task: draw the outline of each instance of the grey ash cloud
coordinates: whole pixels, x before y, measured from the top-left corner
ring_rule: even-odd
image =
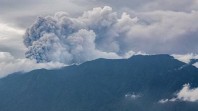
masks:
[[[130,50],[125,51],[124,47],[121,49],[123,43],[121,39],[122,31],[118,28],[125,22],[123,18],[119,18],[118,14],[115,12],[113,12],[111,7],[106,6],[103,8],[98,7],[86,12],[81,16],[74,18],[64,13],[58,13],[53,17],[39,17],[35,23],[28,29],[24,37],[24,43],[28,49],[26,53],[26,57],[31,59],[35,59],[39,62],[44,62],[55,61],[62,62],[68,64],[76,63],[80,63],[98,58],[118,58],[121,56],[125,56]],[[131,19],[130,22],[135,23],[137,19]]]
[[[135,13],[131,15],[125,12],[121,13],[116,12],[110,6],[106,6],[102,7],[93,8],[93,10],[86,11],[81,15],[77,17],[73,17],[68,14],[62,12],[54,14],[56,16],[39,17],[33,25],[29,28],[28,28],[24,37],[24,42],[28,50],[26,53],[26,57],[31,59],[35,59],[39,62],[48,62],[53,61],[66,63],[67,64],[80,63],[98,58],[120,58],[125,57],[128,53],[132,51],[139,52],[139,51],[151,54],[165,53],[172,54],[176,53],[179,54],[194,53],[198,53],[198,45],[196,41],[198,41],[197,33],[198,27],[197,21],[198,17],[198,11],[185,12],[165,11],[139,12]]]

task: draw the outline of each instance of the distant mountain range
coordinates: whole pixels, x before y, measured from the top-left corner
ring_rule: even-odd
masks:
[[[184,63],[175,59],[171,56],[167,55],[137,55],[127,59],[118,59],[114,60],[104,59],[99,59],[91,61],[78,65],[69,66],[61,69],[51,70],[46,70],[44,69],[32,71],[24,74],[22,73],[16,73],[0,79],[0,111],[198,111],[198,102],[179,101],[169,101],[165,103],[160,103],[159,100],[174,98],[174,94],[182,89],[184,84],[188,84],[189,83],[192,88],[198,87],[198,68],[194,67],[193,65]]]

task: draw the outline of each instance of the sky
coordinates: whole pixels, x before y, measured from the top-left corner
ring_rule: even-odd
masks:
[[[109,58],[113,59],[122,58],[127,58],[135,54],[167,54],[174,55],[178,59],[187,62],[193,58],[198,59],[197,55],[198,51],[198,0],[122,0],[120,1],[114,0],[46,0],[0,0],[0,70],[2,70],[0,77],[3,77],[11,73],[19,71],[27,71],[35,69],[48,67],[52,68],[81,63],[99,58]]]

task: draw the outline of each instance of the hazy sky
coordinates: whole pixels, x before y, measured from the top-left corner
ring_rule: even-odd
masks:
[[[59,62],[63,61],[67,64],[69,63],[82,62],[102,57],[107,58],[121,58],[130,56],[132,54],[139,52],[150,54],[157,54],[161,53],[174,54],[185,54],[194,53],[193,57],[197,57],[198,49],[198,0],[119,0],[57,0],[0,0],[0,65],[2,70],[11,68],[16,71],[15,63],[20,64],[29,63],[25,58],[25,56],[31,59],[37,59],[37,62],[41,59],[41,61]],[[54,26],[53,32],[47,30],[51,28],[50,24]],[[34,31],[30,31],[25,36],[25,33],[27,28]],[[42,16],[45,23],[41,22],[42,20],[37,18]],[[50,49],[48,51],[44,50],[40,50],[44,48],[42,47]],[[26,47],[23,43],[25,37]],[[49,40],[54,41],[49,45]],[[71,34],[68,30],[74,31]],[[64,27],[69,27],[67,31]],[[52,16],[50,18],[45,16]],[[58,34],[57,32],[62,32]]]

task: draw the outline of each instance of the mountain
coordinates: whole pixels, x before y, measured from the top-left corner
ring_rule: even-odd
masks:
[[[65,67],[61,69],[51,70],[40,69],[23,74],[24,73],[16,73],[0,79],[0,111],[198,111],[198,102],[176,101],[175,102],[159,103],[160,100],[168,98],[173,98],[175,93],[179,91],[183,88],[183,85],[189,83],[192,88],[198,87],[198,69],[190,64],[186,64],[173,58],[172,56],[166,55],[137,55],[127,59],[118,59],[114,60],[104,59],[99,59],[87,62],[80,65],[76,65]]]

